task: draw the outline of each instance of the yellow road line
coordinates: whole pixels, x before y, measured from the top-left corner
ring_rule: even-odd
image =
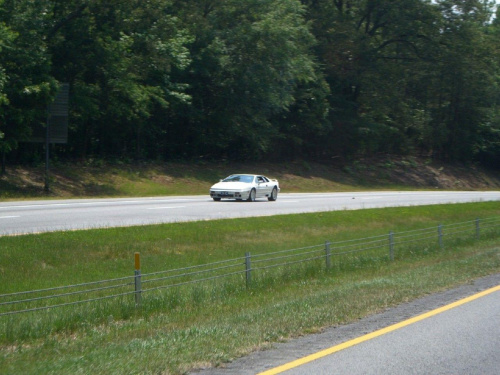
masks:
[[[458,301],[407,320],[401,322],[376,331],[324,350],[288,363],[260,373],[257,375],[276,375],[288,370],[305,364],[326,356],[380,336],[415,323],[449,310],[472,301],[492,293],[496,291],[500,291],[500,285],[497,286]]]

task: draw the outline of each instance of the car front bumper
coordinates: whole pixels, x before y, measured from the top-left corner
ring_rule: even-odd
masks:
[[[224,190],[226,191],[211,190],[210,193],[211,198],[224,199],[248,199],[248,197],[250,193],[250,191],[236,191]]]

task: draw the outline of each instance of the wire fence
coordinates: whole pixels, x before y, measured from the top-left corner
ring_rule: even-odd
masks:
[[[122,299],[132,300],[136,307],[141,307],[143,296],[151,296],[164,290],[179,290],[201,284],[215,283],[221,279],[234,288],[251,288],[256,279],[270,277],[288,277],[300,267],[314,269],[328,269],[346,267],[376,259],[380,261],[393,261],[397,258],[403,258],[413,251],[420,251],[426,248],[443,248],[445,244],[450,246],[461,240],[479,239],[483,236],[498,236],[500,232],[500,216],[488,218],[468,221],[396,233],[392,232],[376,236],[334,242],[326,241],[321,244],[260,254],[245,253],[242,257],[188,267],[141,274],[137,253],[134,275],[118,278],[43,289],[4,294],[0,295],[0,317],[44,310],[50,310],[63,307],[95,303],[99,301]]]

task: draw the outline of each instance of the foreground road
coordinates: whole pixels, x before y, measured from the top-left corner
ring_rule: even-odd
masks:
[[[415,374],[497,374],[500,367],[500,324],[500,274],[495,274],[444,292],[431,295],[368,317],[349,325],[329,328],[318,334],[304,336],[286,343],[277,344],[274,349],[254,353],[218,368],[195,371],[195,375],[268,375],[337,374],[341,375],[362,374],[400,375]]]
[[[492,293],[448,310],[449,306],[445,306],[446,311],[434,315],[438,310],[431,311],[431,316],[412,324],[414,319],[419,319],[426,315],[417,316],[413,319],[401,322],[404,327],[387,333],[393,326],[374,332],[381,335],[362,343],[306,363],[311,357],[306,357],[296,362],[297,366],[285,372],[287,375],[314,374],[382,374],[387,375],[414,374],[497,374],[500,368],[500,360],[498,356],[500,348],[500,291],[498,287]],[[267,375],[282,373],[277,369],[268,371]]]
[[[437,191],[435,192],[372,192],[340,193],[280,194],[276,202],[269,202],[265,199],[253,203],[230,201],[214,202],[207,196],[188,196],[145,198],[64,200],[8,202],[0,202],[0,235],[32,233],[65,230],[140,225],[162,223],[264,216],[298,213],[386,207],[490,201],[500,201],[500,192],[457,192]]]

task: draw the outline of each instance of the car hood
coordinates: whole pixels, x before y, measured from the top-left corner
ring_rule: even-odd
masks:
[[[215,189],[240,190],[243,189],[248,188],[252,185],[248,183],[236,182],[221,182],[217,183],[210,188]]]

